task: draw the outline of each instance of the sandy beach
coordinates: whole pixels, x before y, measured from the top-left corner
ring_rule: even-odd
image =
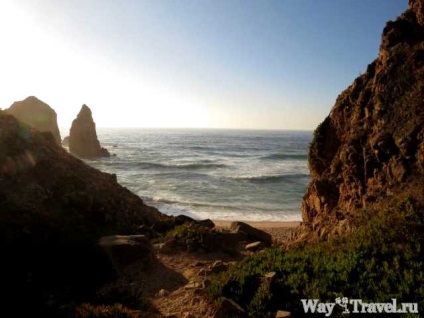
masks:
[[[301,222],[280,222],[258,221],[243,221],[251,226],[262,230],[272,235],[275,243],[278,244],[285,242],[291,235],[296,227],[300,225]],[[216,226],[216,227],[224,229],[230,227],[232,221],[222,220],[213,220]]]

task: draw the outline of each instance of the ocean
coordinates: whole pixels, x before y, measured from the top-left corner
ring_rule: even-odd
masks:
[[[260,131],[185,129],[100,129],[96,130],[101,144],[111,152],[112,157],[85,161],[90,165],[102,171],[116,174],[119,183],[138,195],[148,204],[157,207],[161,212],[171,215],[184,214],[197,219],[241,220],[254,221],[301,221],[301,202],[310,178],[307,166],[307,150],[312,138],[312,132],[288,131]]]

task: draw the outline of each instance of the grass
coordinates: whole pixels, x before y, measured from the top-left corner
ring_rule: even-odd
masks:
[[[122,304],[106,305],[100,305],[82,304],[76,308],[75,317],[78,318],[145,318],[153,316],[148,313],[144,313],[139,311],[135,311],[121,305]]]
[[[410,200],[393,203],[388,210],[375,213],[363,211],[358,229],[354,233],[328,241],[299,245],[287,251],[272,249],[245,259],[227,272],[215,276],[207,292],[215,298],[226,297],[234,300],[248,311],[251,317],[273,317],[278,309],[292,311],[296,317],[304,316],[313,317],[310,313],[305,315],[300,299],[313,298],[333,302],[338,297],[358,298],[366,302],[390,302],[393,297],[399,302],[419,302],[419,308],[424,308],[424,251],[423,212],[416,210]],[[273,284],[264,284],[263,275],[272,271],[277,272],[277,278]],[[334,312],[333,317],[338,315]]]

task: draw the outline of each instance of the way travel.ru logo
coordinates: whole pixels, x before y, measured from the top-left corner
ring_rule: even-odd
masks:
[[[346,297],[337,297],[334,302],[320,302],[319,299],[301,299],[303,307],[305,313],[320,313],[328,317],[332,315],[336,305],[342,308],[342,314],[366,314],[389,313],[418,313],[418,303],[397,303],[397,300],[393,298],[392,302],[382,303],[368,303],[364,302],[360,299],[349,299]]]

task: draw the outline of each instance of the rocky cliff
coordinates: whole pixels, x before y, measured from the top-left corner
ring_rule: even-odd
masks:
[[[58,128],[57,119],[57,114],[50,106],[33,96],[30,96],[23,100],[14,103],[5,111],[9,114],[12,115],[20,121],[42,132],[50,132],[53,136],[57,144],[60,145],[61,141],[60,133]]]
[[[100,143],[97,137],[96,128],[95,124],[92,117],[92,113],[89,107],[85,105],[83,105],[77,117],[73,122],[70,130],[69,143],[69,149],[71,153],[81,158],[93,158],[105,156],[109,156],[108,151],[100,146]]]
[[[419,207],[424,205],[424,14],[424,0],[410,0],[408,10],[395,20],[388,22],[383,32],[378,58],[368,66],[364,74],[355,79],[352,85],[339,95],[329,115],[315,130],[309,153],[309,166],[312,178],[302,205],[303,224],[302,228],[304,237],[318,237],[323,238],[349,231],[357,214],[363,209],[376,209],[398,198],[409,195]]]
[[[15,316],[35,315],[41,311],[46,314],[45,308],[53,308],[56,315],[59,305],[83,300],[88,301],[94,294],[95,289],[108,278],[111,270],[108,261],[98,248],[97,241],[102,236],[116,234],[135,234],[139,226],[144,224],[149,225],[165,217],[155,209],[145,205],[139,197],[117,183],[116,176],[104,173],[90,167],[53,142],[49,136],[18,122],[15,118],[0,111],[0,247],[1,253],[0,276],[2,296],[0,303],[3,312],[13,308]]]

